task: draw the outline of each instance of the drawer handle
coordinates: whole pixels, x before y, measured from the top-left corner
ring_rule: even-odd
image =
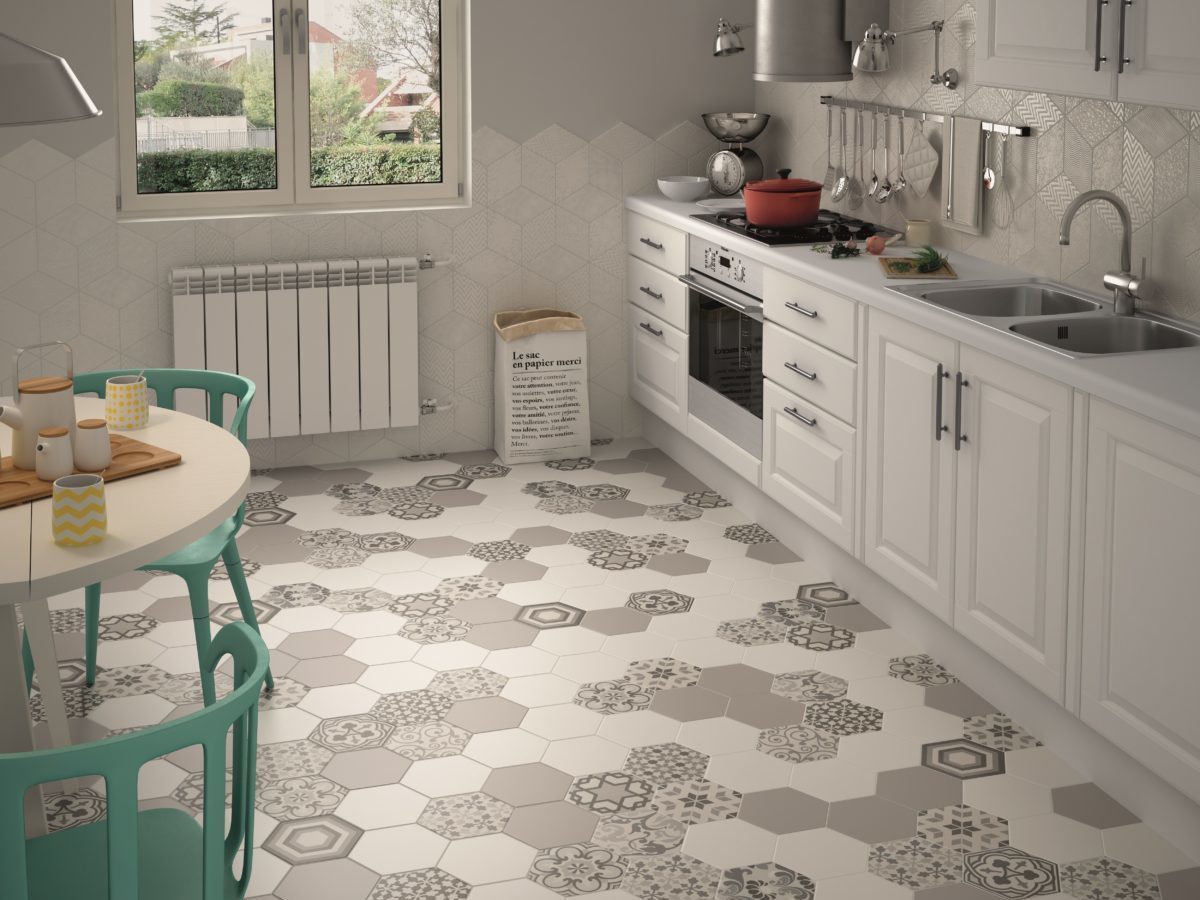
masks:
[[[652,248],[652,249],[660,251],[664,249],[664,244],[653,241],[649,238],[643,237],[639,238],[640,242]]]
[[[786,362],[784,367],[811,381],[817,380],[817,374],[814,372],[807,371],[801,368],[793,362]]]
[[[818,318],[818,311],[808,309],[790,301],[784,305],[789,309],[799,313],[812,319]]]
[[[662,337],[664,333],[662,330],[656,330],[649,324],[645,322],[640,323],[640,327],[657,337]]]
[[[659,300],[663,300],[663,294],[659,292],[656,292],[647,286],[640,286],[639,291],[646,294],[654,299]]]
[[[816,419],[805,416],[792,407],[784,407],[784,411],[791,416],[806,425],[811,427],[815,427],[817,423]]]

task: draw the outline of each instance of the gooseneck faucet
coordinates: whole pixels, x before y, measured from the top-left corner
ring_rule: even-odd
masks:
[[[1059,245],[1070,245],[1070,233],[1073,220],[1081,207],[1093,201],[1105,201],[1114,207],[1122,223],[1121,270],[1107,272],[1103,278],[1103,284],[1114,292],[1114,313],[1118,315],[1133,315],[1141,286],[1141,279],[1132,273],[1132,223],[1128,208],[1118,196],[1106,190],[1089,190],[1078,195],[1066,208],[1060,226]]]

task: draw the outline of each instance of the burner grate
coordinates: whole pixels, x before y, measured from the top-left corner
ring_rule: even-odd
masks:
[[[856,239],[862,240],[875,234],[890,235],[896,233],[890,229],[861,219],[822,209],[818,214],[817,222],[811,225],[792,228],[775,228],[750,225],[743,212],[728,212],[694,215],[693,217],[769,245],[809,244]]]

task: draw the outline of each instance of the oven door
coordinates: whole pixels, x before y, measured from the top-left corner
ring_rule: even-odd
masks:
[[[761,302],[747,295],[734,296],[707,283],[709,279],[699,275],[686,275],[679,278],[688,288],[689,344],[689,413],[727,437],[755,457],[761,459],[762,443],[763,388],[762,360],[763,352],[763,316]]]

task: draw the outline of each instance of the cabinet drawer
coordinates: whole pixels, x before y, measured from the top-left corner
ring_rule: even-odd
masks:
[[[671,227],[635,213],[629,212],[626,219],[626,236],[628,252],[672,275],[683,274],[687,269],[687,237],[685,233]]]
[[[854,531],[856,431],[769,381],[764,383],[764,434],[761,482],[763,490],[842,548],[852,553]]]
[[[857,364],[852,362],[774,324],[767,322],[764,331],[764,375],[780,386],[852,425],[856,424]]]
[[[687,335],[657,317],[648,314],[633,305],[628,308],[630,341],[629,354],[631,397],[674,428],[685,433],[687,429]]]
[[[797,278],[767,268],[764,280],[764,307],[766,317],[776,323],[850,359],[855,359],[857,351],[857,304],[852,300]]]
[[[687,316],[686,312],[687,294],[686,286],[678,280],[677,276],[657,268],[632,255],[627,260],[627,294],[630,301],[650,313],[657,316],[681,331],[687,332]]]

